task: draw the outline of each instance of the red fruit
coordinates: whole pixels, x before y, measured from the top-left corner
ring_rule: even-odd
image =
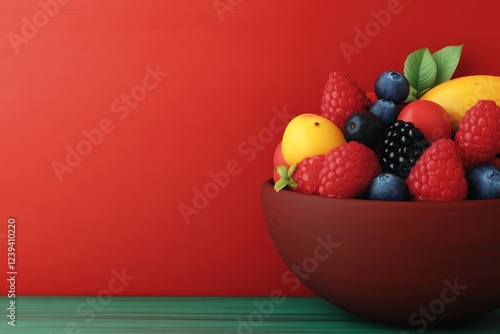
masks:
[[[465,173],[454,141],[450,139],[441,139],[436,141],[424,152],[410,172],[406,180],[410,193],[416,201],[451,201],[462,200],[466,198],[468,189]]]
[[[455,139],[460,157],[465,168],[469,169],[474,167],[495,157],[500,151],[500,109],[493,100],[480,100],[464,114],[463,118],[459,124],[458,129],[455,135]]]
[[[413,123],[415,127],[419,129],[423,133],[425,138],[431,143],[442,138],[451,138],[452,134],[452,122],[446,110],[442,106],[435,102],[426,100],[416,100],[407,104],[400,112],[397,119]]]
[[[375,92],[366,92],[366,96],[368,100],[369,98],[370,104],[376,101],[377,100],[378,100],[377,96],[376,96]]]
[[[324,153],[310,157],[306,157],[298,163],[293,165],[288,169],[281,165],[277,170],[280,176],[280,180],[275,183],[275,190],[278,191],[286,187],[287,187],[291,190],[306,194],[318,194],[319,184],[319,173],[322,168],[325,157]]]
[[[490,160],[485,163],[490,164],[491,164],[500,168],[500,155],[497,155],[497,156]]]
[[[381,172],[381,168],[374,152],[366,146],[356,141],[352,141],[332,149],[326,156],[321,170],[319,176],[320,180],[319,193],[322,196],[341,198],[352,198],[367,191],[371,181]]]
[[[303,159],[302,161],[298,163],[295,169],[292,174],[292,179],[296,182],[297,186],[290,188],[291,190],[307,194],[318,194],[319,186],[319,173],[323,166],[323,163],[325,159],[325,155],[321,154],[308,158]]]
[[[357,111],[365,110],[370,104],[370,100],[366,95],[365,91],[356,83],[354,79],[345,72],[340,71],[330,73],[329,78],[324,88],[321,109],[321,115],[326,118],[329,119],[341,129],[343,129],[344,122],[348,116]]]
[[[277,173],[276,167],[280,166],[284,166],[288,169],[289,167],[284,158],[282,154],[282,143],[280,142],[277,146],[274,153],[273,161],[274,165],[273,178],[275,183],[279,181],[281,177],[278,172]]]

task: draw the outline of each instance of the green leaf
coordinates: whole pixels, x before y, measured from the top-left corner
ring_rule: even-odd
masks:
[[[432,55],[436,63],[437,67],[437,76],[434,85],[438,85],[446,81],[450,80],[458,65],[462,51],[463,45],[459,45],[457,46],[448,46],[441,49],[437,51]]]
[[[416,91],[413,87],[410,86],[410,92],[407,98],[404,102],[405,103],[407,103],[417,100]]]
[[[282,179],[281,179],[275,183],[274,188],[276,192],[280,191],[288,185],[288,180]]]
[[[293,164],[292,167],[291,165],[288,171],[288,177],[291,179],[293,173],[296,168],[297,164]]]
[[[430,88],[428,88],[426,89],[421,92],[420,91],[420,96],[424,95],[426,92],[430,90]]]
[[[278,173],[281,178],[286,178],[288,176],[287,171],[287,167],[283,165],[279,165],[281,166],[277,166],[276,169]]]
[[[296,167],[296,164],[295,164],[291,166],[291,167],[287,169],[287,167],[283,165],[278,166],[275,168],[280,176],[280,180],[277,181],[274,186],[275,191],[277,192],[288,186],[292,187],[296,187],[297,183],[291,177]]]
[[[422,48],[411,53],[407,58],[404,64],[404,76],[408,79],[410,86],[414,88],[416,92],[416,97],[419,98],[424,90],[431,88],[433,86],[437,76],[437,65],[431,53],[428,48]]]

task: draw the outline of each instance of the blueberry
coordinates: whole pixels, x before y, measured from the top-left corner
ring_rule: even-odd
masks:
[[[387,173],[383,173],[373,179],[369,187],[367,194],[367,199],[377,200],[400,201],[406,201],[410,199],[410,195],[406,184],[404,180],[400,177],[394,174]]]
[[[400,104],[404,102],[407,98],[409,94],[410,90],[410,85],[407,79],[401,73],[394,71],[386,71],[381,74],[377,79],[375,83],[375,93],[378,99],[384,99],[393,101],[396,104]]]
[[[500,168],[490,164],[485,164],[474,168],[469,172],[467,176],[468,188],[468,199],[493,199],[500,198]]]
[[[363,111],[359,111],[350,115],[345,121],[343,130],[345,138],[347,142],[354,141],[360,142],[375,151],[379,146],[384,133],[383,125],[375,115],[369,112]]]
[[[384,128],[388,128],[395,123],[400,112],[399,106],[390,100],[383,99],[379,99],[371,104],[368,108],[368,112],[369,111],[377,116],[380,120]]]

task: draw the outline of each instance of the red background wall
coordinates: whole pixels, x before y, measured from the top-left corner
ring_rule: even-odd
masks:
[[[500,74],[500,45],[493,40],[498,30],[496,11],[477,5],[478,1],[328,1],[150,0],[68,1],[4,0],[0,2],[0,220],[1,261],[6,263],[7,218],[17,218],[17,289],[20,294],[95,294],[106,287],[116,272],[126,273],[130,279],[120,294],[199,295],[268,295],[276,288],[290,295],[311,294],[281,276],[286,270],[267,233],[260,206],[259,185],[272,174],[272,155],[287,117],[306,112],[318,112],[322,91],[330,70],[346,70],[368,91],[379,73],[388,69],[401,70],[406,55],[417,48],[428,47],[433,51],[447,45],[465,44],[457,74]],[[65,161],[71,148],[85,153],[82,158]],[[341,50],[341,45],[357,48],[348,58]],[[94,145],[86,144],[85,130],[94,134]],[[161,72],[156,85],[147,69]],[[220,176],[221,185],[213,188],[212,173]],[[139,102],[123,100],[131,92]],[[211,198],[195,196],[205,189]],[[108,132],[101,135],[93,129],[101,127]],[[44,16],[40,3],[49,3]],[[185,218],[179,209],[192,210]],[[361,29],[370,35],[363,37],[358,33]]]

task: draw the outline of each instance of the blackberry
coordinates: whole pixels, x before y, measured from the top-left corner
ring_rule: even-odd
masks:
[[[387,130],[382,141],[382,145],[379,157],[379,161],[384,172],[395,174],[405,179],[409,175],[410,171],[422,154],[430,145],[428,141],[420,130],[415,127],[413,123],[398,120],[391,126]]]

